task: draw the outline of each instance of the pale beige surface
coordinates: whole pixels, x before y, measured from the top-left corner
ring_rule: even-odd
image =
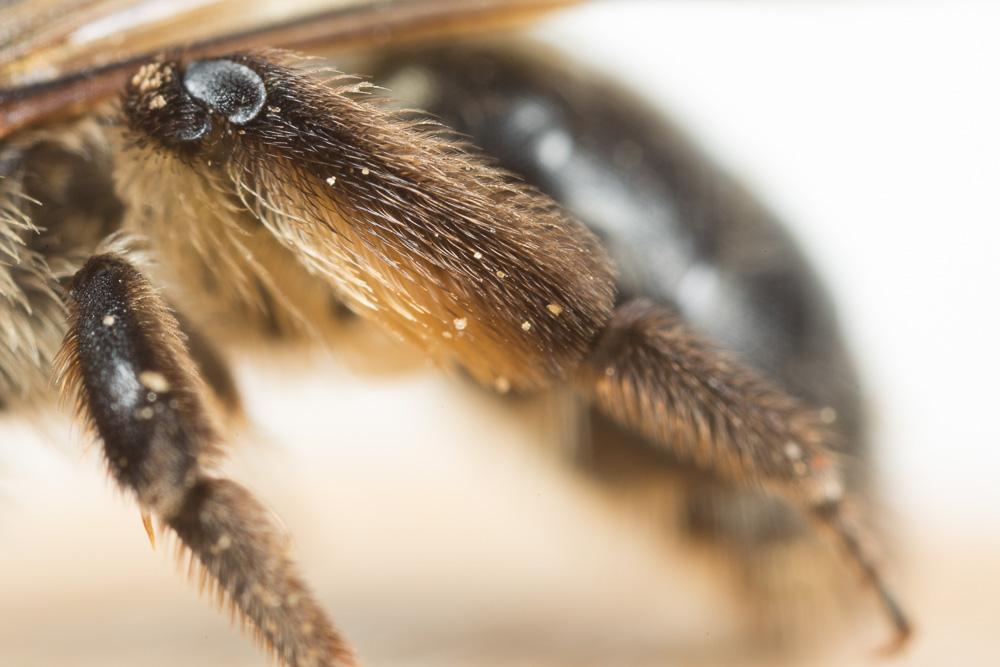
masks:
[[[709,567],[677,554],[677,544],[625,519],[592,486],[555,463],[549,410],[542,404],[505,405],[433,370],[402,363],[400,372],[372,374],[338,360],[312,359],[307,369],[281,354],[264,362],[242,366],[240,376],[257,419],[256,433],[244,432],[228,471],[263,496],[288,526],[308,577],[370,666],[561,665],[615,666],[774,664],[749,660],[730,643],[733,617],[726,587]],[[268,662],[180,578],[164,545],[152,554],[133,505],[115,496],[93,450],[35,442],[32,434],[6,420],[0,427],[17,446],[33,449],[3,460],[5,484],[0,515],[0,664],[24,666],[75,665],[264,665]],[[994,632],[996,600],[1000,598],[1000,547],[995,532],[918,524],[906,517],[903,588],[918,617],[920,633],[909,654],[886,665],[941,665],[963,655],[963,664],[996,664],[1000,652]],[[871,614],[851,641],[824,657],[792,660],[789,664],[872,665],[871,651],[885,635],[879,618]]]

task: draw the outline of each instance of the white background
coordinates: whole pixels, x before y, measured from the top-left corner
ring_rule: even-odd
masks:
[[[1000,282],[1000,4],[993,2],[608,2],[573,13],[547,32],[588,62],[623,79],[674,115],[722,162],[756,190],[784,218],[820,268],[841,307],[845,325],[871,387],[886,472],[896,490],[895,509],[949,522],[1000,520],[1000,420],[996,419],[1000,370],[1000,323],[997,294]]]

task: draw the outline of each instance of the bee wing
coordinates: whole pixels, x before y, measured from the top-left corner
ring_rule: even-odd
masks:
[[[182,0],[172,3],[119,0],[19,0],[0,8],[0,119],[0,136],[55,114],[78,111],[117,93],[134,70],[158,51],[181,50],[193,56],[208,57],[250,48],[273,47],[325,52],[445,36],[526,21],[539,13],[578,2],[574,0],[483,0],[472,3],[465,0],[391,0],[372,2],[365,0],[292,0],[282,3],[255,3],[249,8],[240,0]]]
[[[0,78],[6,86],[18,86],[66,74],[79,69],[106,64],[179,45],[209,41],[218,36],[258,31],[323,12],[352,12],[364,9],[371,14],[375,4],[365,0],[293,0],[281,3],[263,2],[248,3],[237,0],[182,0],[166,3],[156,0],[18,0],[0,10],[0,22],[4,27],[0,37]],[[379,3],[384,10],[389,5],[401,3]]]

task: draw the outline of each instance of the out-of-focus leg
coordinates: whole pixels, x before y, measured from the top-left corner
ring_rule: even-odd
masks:
[[[667,449],[673,455],[723,479],[768,491],[799,508],[816,526],[832,534],[876,592],[896,635],[896,644],[905,640],[911,631],[910,623],[887,587],[870,539],[853,512],[829,435],[817,412],[804,407],[754,372],[713,349],[682,323],[681,319],[664,306],[640,298],[618,309],[587,365],[581,380],[597,406],[623,425]]]

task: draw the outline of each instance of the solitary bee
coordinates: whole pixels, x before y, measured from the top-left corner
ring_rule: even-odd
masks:
[[[525,50],[420,41],[518,21],[564,1],[430,1],[349,4],[311,14],[275,17],[220,2],[163,17],[108,1],[8,5],[0,70],[0,247],[7,259],[0,274],[0,393],[10,407],[48,400],[55,382],[102,445],[111,477],[135,498],[152,540],[154,520],[173,533],[259,640],[286,665],[354,665],[358,659],[300,575],[278,526],[251,492],[216,471],[229,420],[241,412],[239,392],[214,342],[239,333],[327,340],[343,309],[379,324],[440,364],[503,396],[569,386],[585,404],[588,464],[598,473],[661,480],[678,465],[692,481],[682,511],[685,531],[742,554],[749,566],[774,545],[804,542],[815,528],[829,535],[875,593],[900,645],[912,628],[886,583],[862,514],[864,425],[848,359],[823,292],[793,244],[763,209],[705,161],[669,126],[612,86]],[[371,81],[329,70],[305,53],[327,54],[350,47],[369,52],[363,68],[389,90],[407,91],[427,114],[398,108]],[[706,270],[730,287],[707,300],[683,286]]]

